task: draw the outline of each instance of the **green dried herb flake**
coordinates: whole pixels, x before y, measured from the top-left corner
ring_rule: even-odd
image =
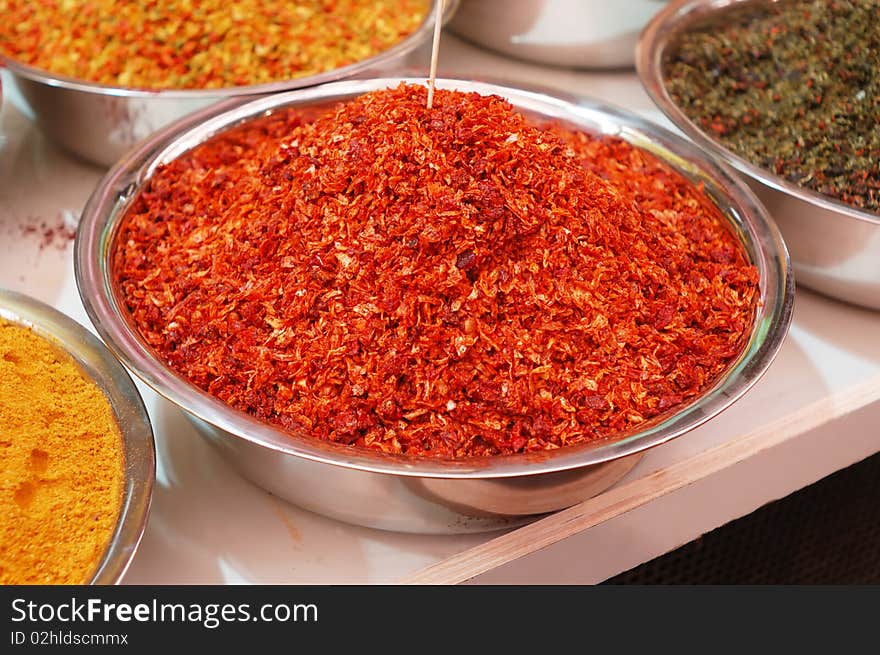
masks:
[[[753,3],[729,9],[713,19],[692,26],[675,41],[664,66],[665,84],[672,98],[691,120],[737,155],[792,182],[861,209],[880,213],[880,0],[787,0],[773,3]]]

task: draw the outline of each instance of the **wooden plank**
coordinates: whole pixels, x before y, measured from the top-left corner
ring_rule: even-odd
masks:
[[[788,440],[868,405],[880,399],[880,376],[875,376],[861,383],[818,400],[748,433],[739,438],[735,438],[674,465],[611,489],[595,497],[455,555],[403,578],[399,584],[455,584],[464,582],[480,574],[524,556],[627,512],[745,460]]]
[[[437,2],[436,8],[431,55],[428,84],[427,107],[428,111],[432,109],[435,90],[435,84],[439,55],[439,47],[441,31],[443,23],[443,16],[445,0],[441,0]]]

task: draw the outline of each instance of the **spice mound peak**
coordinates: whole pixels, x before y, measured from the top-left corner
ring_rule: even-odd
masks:
[[[587,230],[580,238],[609,240],[603,231],[638,230],[638,214],[612,187],[582,166],[574,150],[553,133],[529,125],[505,100],[496,96],[439,91],[434,109],[425,109],[426,88],[403,85],[395,91],[365,95],[306,126],[281,143],[275,155],[262,166],[262,187],[275,188],[295,203],[294,212],[310,221],[322,221],[326,233],[359,250],[364,242],[390,250],[382,253],[418,263],[423,272],[431,271],[455,286],[474,283],[479,275],[498,267],[511,247],[524,247],[544,229],[562,224],[554,215],[577,215]],[[359,238],[347,236],[352,220],[365,231]],[[449,279],[450,253],[457,271]]]
[[[438,89],[432,110],[425,109],[426,88],[403,85],[356,98],[314,115],[292,108],[224,132],[157,170],[124,217],[113,251],[113,278],[140,333],[170,367],[231,406],[300,435],[393,453],[455,458],[546,450],[624,434],[702,394],[743,350],[752,323],[757,296],[757,273],[716,207],[703,192],[652,155],[621,140],[532,122],[500,97]]]

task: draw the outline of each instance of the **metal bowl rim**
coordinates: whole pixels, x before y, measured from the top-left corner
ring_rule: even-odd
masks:
[[[636,70],[646,91],[652,100],[672,124],[701,147],[730,164],[736,169],[768,187],[820,208],[848,218],[880,225],[880,214],[848,205],[831,197],[797,185],[754,164],[728,149],[697,126],[670,97],[663,82],[662,59],[666,49],[677,35],[685,31],[690,22],[709,18],[712,14],[722,12],[736,5],[753,4],[767,4],[777,0],[674,0],[655,14],[642,31],[636,45]]]
[[[122,194],[129,198],[162,159],[164,153],[188,149],[225,127],[280,107],[346,98],[405,82],[420,83],[424,79],[380,78],[342,81],[240,103],[230,100],[187,116],[149,137],[112,168],[97,186],[83,211],[75,243],[74,264],[77,286],[86,311],[109,348],[146,384],[193,416],[234,436],[284,454],[363,471],[418,477],[485,479],[524,476],[580,468],[640,452],[692,430],[730,406],[762,376],[780,349],[790,324],[794,294],[790,257],[780,234],[755,195],[726,164],[713,160],[683,138],[625,110],[582,97],[554,95],[470,80],[437,79],[437,87],[501,95],[520,108],[530,105],[556,111],[560,118],[586,126],[587,116],[598,116],[621,131],[639,135],[656,145],[674,144],[668,151],[671,156],[697,162],[736,202],[731,206],[744,214],[749,232],[763,267],[761,290],[762,304],[758,306],[750,339],[736,363],[719,380],[714,387],[658,425],[622,438],[538,453],[455,460],[383,455],[366,449],[355,449],[291,434],[234,409],[191,384],[156,359],[118,310],[110,284],[108,258],[112,229],[118,225],[118,203]],[[186,142],[195,133],[202,137]]]
[[[123,440],[124,468],[123,492],[116,524],[110,539],[88,582],[92,585],[106,585],[118,583],[130,566],[142,539],[150,511],[156,466],[155,441],[149,417],[137,388],[126,370],[98,338],[72,318],[58,310],[28,295],[0,288],[0,318],[32,330],[69,354],[88,378],[104,393],[113,410]]]
[[[155,89],[114,86],[56,74],[49,71],[24,64],[6,55],[0,54],[0,70],[4,67],[12,74],[44,85],[98,95],[133,98],[184,99],[203,99],[261,95],[307,87],[351,77],[359,76],[396,58],[410,53],[424,43],[432,33],[437,4],[445,0],[430,0],[430,6],[424,19],[415,31],[389,48],[370,57],[338,68],[307,76],[258,84],[212,88],[179,89],[175,88]],[[442,19],[444,23],[449,22],[461,0],[446,0]]]

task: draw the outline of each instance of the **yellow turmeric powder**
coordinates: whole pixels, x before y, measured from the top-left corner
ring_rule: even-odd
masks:
[[[120,511],[124,474],[121,434],[106,395],[83,373],[73,358],[52,342],[25,327],[0,319],[0,584],[83,584],[89,581],[110,540]]]

